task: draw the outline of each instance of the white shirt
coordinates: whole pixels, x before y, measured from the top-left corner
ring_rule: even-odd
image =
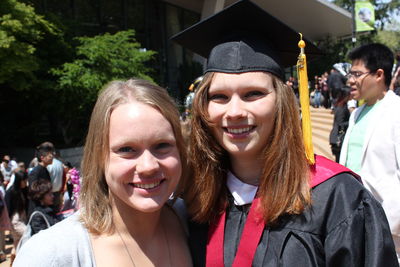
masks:
[[[252,184],[247,184],[243,182],[239,179],[232,173],[228,171],[227,178],[227,186],[229,190],[234,198],[234,201],[235,205],[240,206],[252,203],[253,200],[257,192],[258,188],[258,186],[250,185]]]

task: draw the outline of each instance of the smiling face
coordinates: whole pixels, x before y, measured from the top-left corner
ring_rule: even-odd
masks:
[[[159,111],[148,105],[138,102],[131,102],[119,106],[112,111],[110,118],[109,143],[109,155],[106,164],[105,172],[106,182],[112,196],[122,201],[125,205],[142,212],[153,212],[159,210],[164,204],[175,189],[179,181],[182,172],[181,163],[174,134],[171,125],[162,115]]]
[[[210,121],[214,124],[212,130],[214,136],[218,142],[229,154],[232,157],[240,158],[244,157],[248,157],[260,158],[274,127],[276,95],[271,76],[263,72],[246,72],[248,73],[237,74],[215,73],[208,92],[208,112]]]

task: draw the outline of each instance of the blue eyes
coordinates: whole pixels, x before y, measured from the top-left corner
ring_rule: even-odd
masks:
[[[169,153],[174,146],[173,144],[166,142],[162,142],[151,147],[150,150],[151,150],[153,154],[164,154]],[[141,153],[142,150],[140,148],[136,149],[130,146],[122,146],[115,151],[115,153],[120,154],[126,156],[137,155],[135,154]]]
[[[118,149],[118,152],[124,153],[133,152],[133,149],[130,147],[122,147]]]

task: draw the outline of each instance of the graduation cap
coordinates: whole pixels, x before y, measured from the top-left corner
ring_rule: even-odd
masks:
[[[194,52],[208,59],[207,62],[206,72],[240,73],[254,71],[264,71],[272,73],[284,80],[284,72],[282,68],[292,66],[296,64],[299,53],[299,49],[297,45],[299,38],[299,33],[295,31],[268,13],[258,6],[248,0],[241,0],[208,18],[197,23],[183,31],[173,36],[171,39],[176,42]],[[321,54],[318,48],[305,39],[307,50],[307,54]]]

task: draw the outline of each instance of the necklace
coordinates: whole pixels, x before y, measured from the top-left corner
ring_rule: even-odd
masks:
[[[136,266],[131,255],[131,253],[130,253],[128,248],[126,244],[119,231],[117,227],[115,227],[116,230],[120,238],[124,245],[125,249],[129,256],[131,262],[134,267],[136,267]]]
[[[167,237],[164,224],[162,224],[162,228],[164,236],[165,242],[166,240],[168,250],[169,266],[171,267],[171,253],[169,243],[169,241]]]
[[[171,266],[171,253],[169,244],[169,240],[167,237],[164,224],[162,224],[161,227],[162,227],[163,235],[167,245],[168,250],[168,254],[169,266]],[[131,253],[130,253],[125,241],[122,237],[122,236],[119,231],[117,227],[115,227],[116,230],[120,238],[124,245],[124,247],[126,251],[129,256],[131,262],[134,267],[136,267],[136,266],[132,257]]]

